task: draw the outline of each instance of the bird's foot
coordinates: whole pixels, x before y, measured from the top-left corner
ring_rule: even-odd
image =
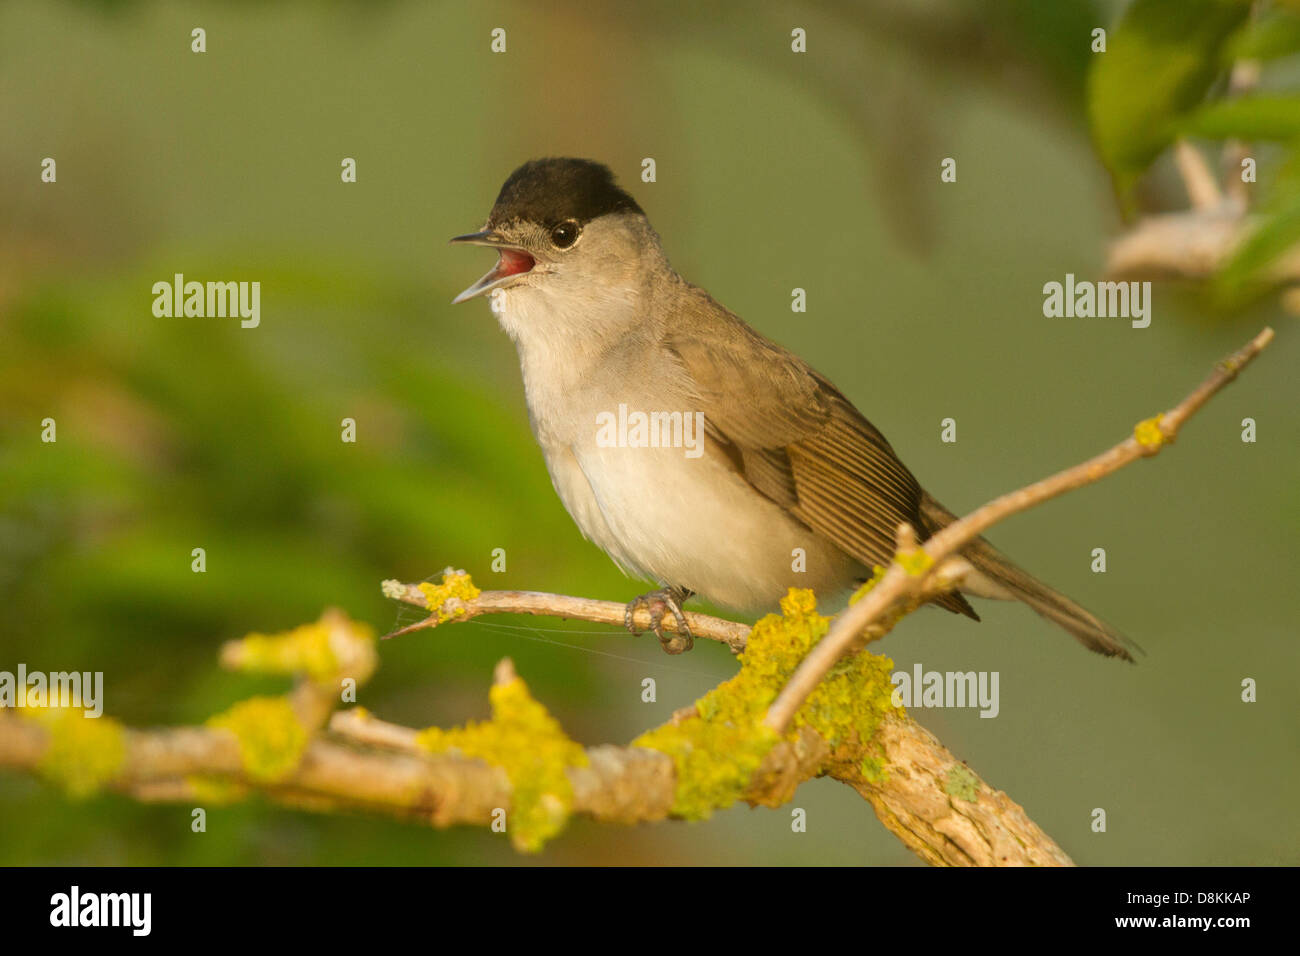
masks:
[[[634,617],[637,610],[643,606],[650,612],[651,629],[659,639],[662,649],[669,654],[680,654],[693,648],[694,640],[680,605],[694,593],[684,588],[667,587],[638,596],[627,604],[625,614],[625,626],[633,635],[643,633],[634,626]],[[661,625],[666,612],[671,612],[677,625],[675,633],[666,634]]]

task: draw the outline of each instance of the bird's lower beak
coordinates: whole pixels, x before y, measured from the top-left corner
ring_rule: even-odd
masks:
[[[453,304],[458,304],[488,292],[516,276],[529,272],[535,266],[535,259],[528,252],[506,243],[499,234],[489,229],[480,232],[453,237],[449,242],[456,243],[490,246],[498,250],[498,260],[495,266],[475,283],[463,291],[452,300]]]

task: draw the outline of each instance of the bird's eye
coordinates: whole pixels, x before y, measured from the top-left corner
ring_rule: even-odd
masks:
[[[552,243],[558,248],[564,249],[572,246],[577,239],[580,231],[578,223],[574,220],[566,220],[553,227],[550,234]]]

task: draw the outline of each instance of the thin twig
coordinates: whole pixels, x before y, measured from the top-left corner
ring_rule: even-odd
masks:
[[[382,583],[383,593],[390,598],[433,611],[428,617],[386,635],[391,638],[446,624],[465,622],[481,615],[501,613],[546,616],[622,626],[626,606],[615,602],[545,592],[523,591],[483,591],[474,599],[449,598],[436,608],[429,608],[427,597],[417,584],[388,580]],[[743,653],[751,629],[749,625],[697,612],[686,611],[685,617],[693,635],[727,644],[732,653]],[[926,589],[918,594],[918,605],[953,588],[971,568],[963,559],[953,557],[937,574],[928,579]],[[864,642],[880,639],[897,623],[894,619],[877,621],[865,628],[861,635]],[[649,612],[641,607],[634,616],[634,625],[649,631]],[[670,614],[662,620],[663,630],[676,632],[676,623]]]
[[[887,613],[893,604],[920,590],[935,566],[1003,519],[1069,491],[1095,481],[1139,459],[1157,454],[1163,446],[1175,440],[1180,426],[1214,394],[1227,384],[1270,343],[1275,333],[1267,327],[1248,344],[1218,364],[1209,377],[1170,412],[1139,424],[1134,434],[1100,455],[1021,489],[1005,494],[941,530],[919,548],[929,558],[918,565],[932,568],[919,574],[910,573],[896,558],[873,589],[837,617],[829,632],[801,663],[767,713],[765,724],[782,734],[808,696],[835,663],[856,643],[863,628]],[[905,525],[900,530],[900,552],[910,550],[906,537],[912,533]],[[907,564],[914,569],[918,564],[914,559]]]
[[[428,618],[387,635],[393,637],[448,623],[461,622],[486,614],[529,614],[581,620],[624,627],[626,605],[616,602],[530,591],[503,591],[483,591],[474,599],[450,598]],[[693,636],[725,643],[736,653],[742,652],[750,627],[745,624],[687,610],[684,615]],[[386,580],[382,586],[387,596],[415,606],[428,608],[428,600],[418,585]],[[639,607],[633,618],[634,625],[644,631],[650,630],[650,612],[644,607]],[[661,624],[665,631],[676,632],[677,626],[673,615],[665,615]]]
[[[1175,159],[1193,208],[1203,210],[1215,208],[1223,203],[1223,195],[1208,164],[1198,149],[1187,141],[1179,139],[1175,145]]]

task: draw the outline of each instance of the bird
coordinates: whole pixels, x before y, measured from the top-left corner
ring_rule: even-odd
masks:
[[[844,594],[893,561],[898,527],[906,521],[923,541],[957,518],[922,487],[883,435],[832,382],[791,351],[763,336],[672,267],[645,212],[603,163],[563,157],[527,161],[507,177],[482,228],[449,242],[490,247],[498,254],[493,268],[452,300],[458,304],[484,295],[518,353],[530,423],[558,497],[581,531],[630,576],[656,582],[659,587],[626,603],[625,623],[632,632],[634,611],[644,607],[665,651],[679,653],[694,644],[681,606],[696,594],[717,606],[749,614],[772,609],[793,585],[820,595]],[[932,604],[979,621],[967,596],[1021,601],[1099,654],[1130,660],[1136,645],[1082,606],[1028,574],[981,537],[960,550],[973,569],[955,590],[935,596]],[[666,634],[661,623],[670,612],[680,638]]]

